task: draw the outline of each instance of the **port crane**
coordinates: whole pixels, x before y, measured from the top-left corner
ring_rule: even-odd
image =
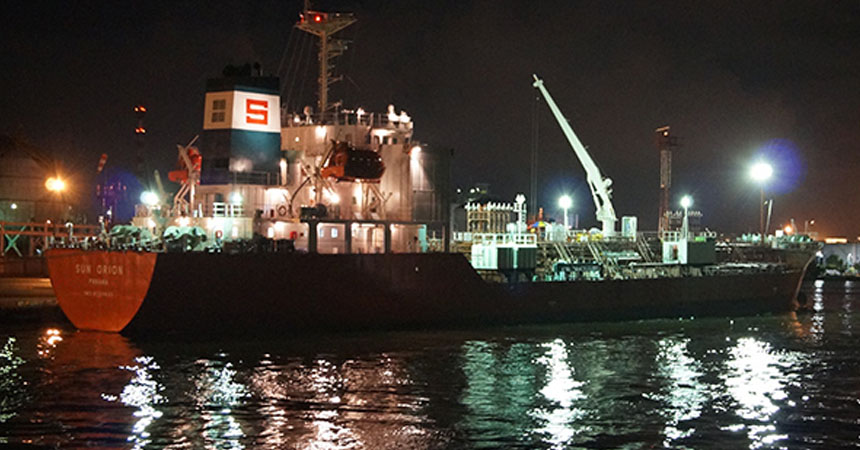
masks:
[[[611,200],[611,179],[603,176],[596,165],[545,87],[543,80],[534,75],[534,80],[533,86],[540,90],[573,150],[587,174],[587,180],[596,208],[596,219],[602,223],[602,234],[607,237],[616,235],[615,226],[617,219]]]

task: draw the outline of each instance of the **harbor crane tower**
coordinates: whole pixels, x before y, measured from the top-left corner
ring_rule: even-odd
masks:
[[[658,233],[669,230],[669,203],[672,179],[672,149],[678,146],[676,137],[671,135],[669,125],[655,129],[655,144],[660,154],[660,202],[658,228]]]

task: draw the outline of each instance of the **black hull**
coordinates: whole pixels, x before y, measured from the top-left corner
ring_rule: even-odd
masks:
[[[192,253],[159,253],[151,284],[143,303],[125,331],[134,334],[210,333],[269,334],[366,329],[401,329],[565,322],[629,320],[668,317],[732,316],[793,311],[803,271],[716,276],[635,280],[500,284],[485,282],[461,254],[386,254],[382,255],[254,254],[235,255]]]

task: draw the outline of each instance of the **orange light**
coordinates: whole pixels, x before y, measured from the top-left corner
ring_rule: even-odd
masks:
[[[785,235],[786,234],[791,234],[793,231],[793,229],[791,225],[786,225],[784,228]]]
[[[48,190],[52,192],[63,192],[66,188],[66,184],[63,180],[58,177],[50,177],[46,180],[45,185]]]

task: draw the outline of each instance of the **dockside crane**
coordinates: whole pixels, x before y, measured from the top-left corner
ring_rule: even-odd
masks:
[[[540,90],[573,150],[587,174],[587,180],[596,208],[596,219],[602,223],[602,232],[604,236],[609,237],[616,235],[615,226],[617,219],[611,200],[611,179],[603,176],[598,168],[545,87],[544,82],[533,74],[534,80],[533,86]]]

